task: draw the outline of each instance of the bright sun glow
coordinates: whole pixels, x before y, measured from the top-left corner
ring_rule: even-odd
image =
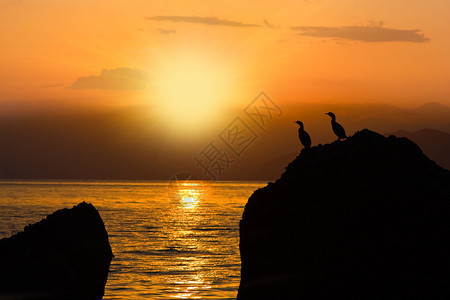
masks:
[[[215,120],[226,103],[229,92],[231,88],[229,78],[229,72],[225,64],[215,60],[191,56],[165,62],[161,65],[155,78],[155,89],[156,91],[155,100],[158,112],[165,121],[173,127],[174,126],[185,133],[197,131]]]

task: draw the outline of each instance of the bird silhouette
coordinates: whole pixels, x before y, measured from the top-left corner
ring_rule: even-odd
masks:
[[[297,121],[293,123],[297,123],[300,127],[298,130],[298,133],[300,141],[305,148],[310,148],[311,144],[311,139],[308,133],[304,130],[304,126],[302,122],[301,121]]]
[[[338,140],[342,139],[347,138],[345,131],[345,129],[340,124],[336,122],[336,118],[334,114],[335,113],[330,112],[326,113],[324,113],[332,118],[331,123],[333,131],[336,135],[338,138]]]

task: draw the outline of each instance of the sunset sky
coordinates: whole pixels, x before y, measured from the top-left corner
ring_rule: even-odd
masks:
[[[405,108],[411,108],[432,101],[450,106],[450,0],[400,0],[394,1],[332,0],[236,1],[224,0],[194,1],[140,0],[115,1],[107,0],[0,0],[0,115],[28,113],[70,111],[78,109],[90,111],[137,108],[147,115],[149,124],[157,119],[159,128],[173,128],[172,135],[190,137],[202,135],[206,127],[216,127],[215,132],[244,108],[259,92],[264,91],[281,107],[306,103],[351,104],[388,104]]]
[[[396,102],[407,105],[431,100],[450,103],[450,37],[450,2],[445,0],[411,1],[314,0],[306,1],[165,1],[139,0],[118,1],[96,0],[89,1],[21,0],[1,0],[0,5],[0,94],[2,103],[37,101],[35,102],[57,101],[57,106],[67,102],[85,102],[109,105],[127,105],[139,102],[146,102],[157,105],[161,102],[186,101],[199,94],[213,101],[233,104],[245,102],[262,89],[280,101]],[[118,85],[114,76],[125,78]],[[168,100],[183,95],[185,99]]]

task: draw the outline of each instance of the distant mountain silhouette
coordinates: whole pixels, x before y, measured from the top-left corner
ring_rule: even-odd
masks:
[[[243,112],[239,109],[222,112],[226,117],[223,123],[213,124],[204,128],[205,132],[182,136],[176,136],[154,116],[149,114],[149,108],[136,107],[128,109],[47,113],[35,113],[27,115],[1,115],[0,120],[0,179],[89,179],[122,180],[169,179],[175,174],[181,171],[190,171],[200,178],[203,170],[195,166],[193,158],[221,132],[229,125],[229,120]],[[297,128],[293,125],[292,120],[302,120],[306,125],[314,146],[320,143],[328,143],[336,138],[330,128],[329,117],[323,114],[332,110],[338,117],[339,123],[345,125],[346,133],[351,134],[360,128],[370,127],[379,132],[393,132],[402,129],[412,132],[422,128],[432,128],[450,133],[450,112],[442,105],[438,105],[437,113],[430,113],[428,109],[419,108],[410,109],[381,104],[350,104],[302,103],[283,106],[283,115],[270,121],[264,133],[250,120],[245,120],[259,138],[239,157],[233,157],[234,162],[219,180],[275,180],[288,161],[281,157],[288,153],[297,153],[299,146]],[[429,104],[424,107],[437,107]],[[264,172],[256,172],[262,168]],[[227,145],[221,145],[227,150]]]
[[[450,107],[444,105],[436,102],[428,102],[413,109],[414,112],[424,113],[430,115],[439,115],[450,114]]]
[[[403,130],[398,131],[394,133],[388,133],[385,135],[390,135],[392,134],[399,137],[405,137],[416,143],[423,151],[428,157],[443,167],[450,170],[450,134],[445,132],[433,129],[425,128],[414,132],[410,132]]]
[[[258,299],[449,299],[450,287],[448,283],[448,267],[450,263],[450,172],[440,167],[424,155],[418,146],[406,138],[386,137],[366,129],[356,133],[344,141],[303,149],[298,157],[292,161],[278,180],[254,192],[246,204],[240,225],[241,281],[237,300]]]
[[[18,233],[9,238],[0,239],[0,299],[67,300],[101,300],[104,294],[104,290],[108,275],[110,263],[113,256],[104,224],[98,212],[93,205],[83,202],[70,209],[58,210],[39,222],[25,227],[23,232]]]

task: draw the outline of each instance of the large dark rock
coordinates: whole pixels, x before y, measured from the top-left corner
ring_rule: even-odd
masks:
[[[437,165],[423,154],[419,147],[406,138],[385,137],[369,130],[363,130],[346,140],[302,150],[301,154],[290,164],[280,179],[255,192],[248,200],[240,225],[240,247],[242,263],[241,282],[237,299],[374,299],[450,299],[450,172]]]
[[[55,212],[36,224],[26,226],[24,231],[11,237],[0,240],[0,299],[75,299],[79,300],[102,299],[111,261],[113,256],[104,224],[98,212],[93,205],[83,202],[70,209],[63,209]]]

